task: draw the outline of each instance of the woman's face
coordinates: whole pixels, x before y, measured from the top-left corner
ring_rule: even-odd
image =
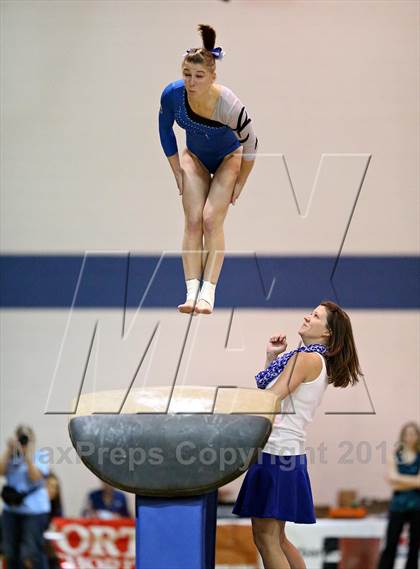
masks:
[[[330,333],[328,328],[327,319],[328,314],[326,309],[323,305],[319,305],[308,315],[304,316],[304,320],[298,332],[305,344],[314,343],[320,343],[327,344],[329,339]]]
[[[415,428],[410,425],[405,428],[402,438],[403,443],[410,447],[414,447],[416,445],[418,438],[417,432]]]
[[[195,96],[203,95],[207,92],[214,81],[216,76],[215,72],[210,71],[205,65],[184,62],[182,66],[182,72],[185,85],[188,94]]]

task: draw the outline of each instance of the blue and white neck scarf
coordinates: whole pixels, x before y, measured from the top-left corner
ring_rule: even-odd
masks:
[[[258,389],[264,389],[283,371],[291,357],[298,352],[316,352],[322,354],[324,354],[327,350],[326,346],[321,344],[310,344],[310,345],[297,348],[282,355],[276,359],[265,369],[259,372],[255,377]]]

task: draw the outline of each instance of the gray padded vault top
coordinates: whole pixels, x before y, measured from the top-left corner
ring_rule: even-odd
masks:
[[[241,475],[255,458],[258,448],[264,446],[271,430],[271,421],[265,416],[221,414],[134,414],[121,414],[76,416],[69,421],[69,429],[71,440],[83,462],[94,474],[118,488],[144,496],[174,497],[200,494],[216,489]]]

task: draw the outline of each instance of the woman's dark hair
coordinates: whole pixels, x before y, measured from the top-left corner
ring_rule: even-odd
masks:
[[[327,310],[327,324],[330,334],[330,338],[325,355],[329,382],[336,387],[347,387],[349,384],[354,385],[359,381],[359,376],[363,375],[360,367],[350,319],[346,312],[334,302],[326,300],[320,303]]]
[[[419,426],[416,422],[412,421],[410,421],[402,426],[399,437],[398,444],[399,449],[402,450],[404,443],[403,439],[405,435],[406,430],[411,427],[412,428],[416,431],[417,436],[416,451],[420,453],[420,430]]]
[[[212,71],[215,69],[215,59],[211,51],[215,46],[216,36],[216,32],[211,26],[203,24],[199,24],[198,29],[202,37],[203,47],[199,48],[191,48],[185,56],[184,61],[185,62],[204,65]]]

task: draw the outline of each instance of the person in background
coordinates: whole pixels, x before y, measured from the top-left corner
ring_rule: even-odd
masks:
[[[418,424],[414,422],[409,422],[402,427],[399,439],[395,453],[389,458],[387,480],[394,491],[390,502],[388,524],[384,548],[379,559],[378,569],[393,569],[399,541],[404,525],[409,524],[409,546],[405,569],[417,569],[420,541],[420,429]]]
[[[49,519],[49,523],[50,525],[54,517],[62,517],[63,513],[60,483],[56,475],[51,471],[46,480],[46,485],[51,507]],[[53,543],[47,540],[46,543],[46,549],[48,560],[48,565],[49,569],[60,569],[61,565],[55,549]]]
[[[101,484],[101,489],[96,490],[89,493],[87,499],[87,504],[82,513],[83,517],[91,517],[103,519],[108,519],[122,517],[131,517],[130,511],[129,511],[126,497],[124,493],[114,488],[110,485],[102,481]]]
[[[55,517],[62,517],[63,513],[60,484],[58,479],[55,473],[51,472],[46,479],[46,485],[48,494],[50,501],[51,506],[50,515],[50,521]]]
[[[35,437],[33,429],[27,425],[18,425],[14,437],[9,439],[6,450],[0,460],[0,475],[5,476],[7,482],[2,491],[4,506],[2,518],[3,546],[7,569],[47,569],[48,565],[43,534],[49,524],[50,503],[45,483],[45,479],[49,472],[48,454],[44,455],[41,450],[35,450]]]

